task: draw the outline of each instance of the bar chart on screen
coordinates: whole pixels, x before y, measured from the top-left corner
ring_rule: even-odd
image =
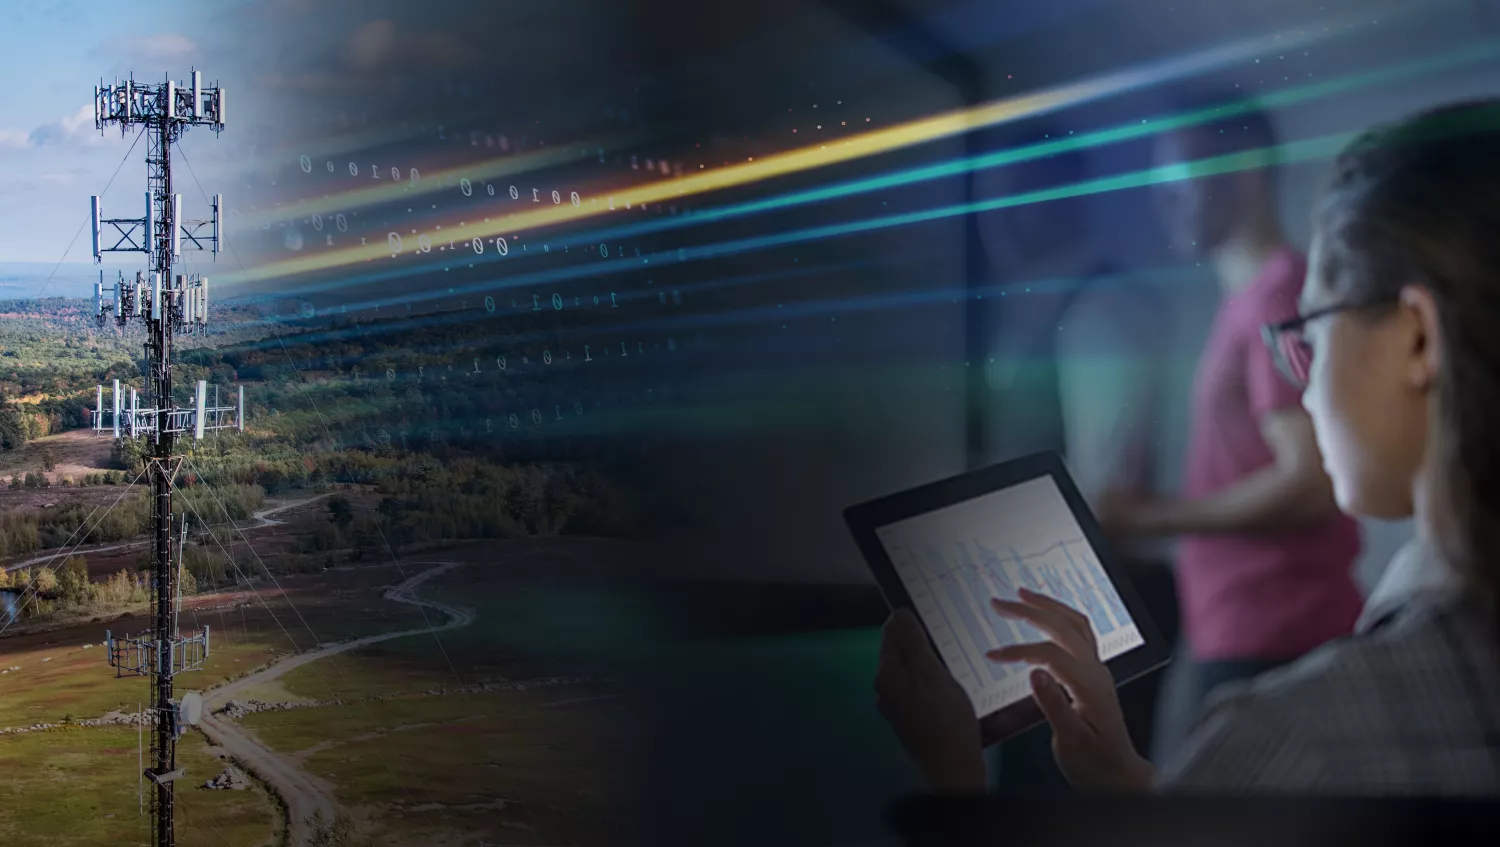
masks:
[[[1052,479],[1044,477],[882,527],[876,532],[951,672],[967,691],[981,715],[1030,696],[1029,665],[989,661],[984,652],[1001,646],[1047,640],[1047,635],[1027,622],[999,615],[990,604],[991,598],[1016,599],[1022,587],[1060,600],[1088,616],[1104,661],[1145,643],[1119,595]]]

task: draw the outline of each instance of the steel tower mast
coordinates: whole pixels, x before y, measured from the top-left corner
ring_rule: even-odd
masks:
[[[210,220],[184,220],[181,195],[172,192],[171,147],[189,126],[207,126],[217,133],[224,128],[225,91],[221,86],[202,87],[200,72],[193,70],[189,86],[171,80],[149,85],[129,78],[95,88],[96,128],[119,124],[123,136],[138,125],[147,137],[147,188],[143,218],[103,219],[99,196],[91,197],[94,258],[99,263],[103,252],[145,252],[149,258],[149,279],[138,272],[134,280],[117,279],[113,303],[105,305],[102,276],[96,291],[97,321],[103,327],[111,310],[118,326],[139,318],[145,325],[145,408],[133,388],[126,408],[118,379],[114,383],[112,411],[104,408],[102,385],[98,390],[93,429],[119,437],[144,438],[151,446],[145,463],[152,490],[153,556],[150,633],[116,639],[106,632],[109,664],[120,673],[150,676],[151,764],[141,775],[154,785],[152,804],[157,847],[175,847],[173,782],[185,774],[175,766],[175,744],[187,726],[197,722],[202,700],[192,691],[179,700],[173,699],[174,675],[200,668],[209,651],[209,628],[185,635],[178,632],[174,613],[177,581],[172,564],[172,485],[184,458],[175,452],[177,434],[191,431],[199,439],[207,429],[243,428],[243,386],[236,405],[207,407],[205,381],[198,382],[195,407],[176,408],[172,400],[173,336],[182,332],[206,333],[207,280],[172,273],[183,248],[220,250],[223,195],[215,196]]]

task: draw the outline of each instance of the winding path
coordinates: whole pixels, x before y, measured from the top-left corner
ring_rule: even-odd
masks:
[[[277,513],[331,496],[333,492],[328,492],[300,500],[291,501],[272,507],[262,509],[252,514],[252,518],[256,523],[243,527],[236,527],[240,530],[254,529],[268,526],[285,524],[283,521],[271,519],[267,516]]]
[[[232,522],[231,525],[239,532],[270,526],[281,525],[285,522],[273,519],[268,516],[331,496],[332,491],[303,499],[286,502],[254,512],[251,517],[253,523],[242,526]],[[79,548],[69,551],[69,555],[83,555],[149,546],[152,542],[148,539],[143,541],[134,541]],[[59,548],[27,560],[8,564],[0,563],[5,569],[13,569],[25,567],[35,564],[50,564],[63,554],[65,548]]]
[[[199,727],[212,743],[225,749],[243,766],[271,786],[283,799],[287,807],[289,832],[288,843],[294,847],[306,844],[311,833],[306,822],[317,812],[321,812],[325,821],[332,823],[339,809],[330,785],[305,772],[296,764],[265,746],[244,726],[213,714],[239,692],[253,686],[273,681],[292,669],[332,655],[390,639],[440,632],[470,625],[477,618],[473,610],[417,598],[414,592],[427,580],[461,565],[457,562],[443,562],[387,590],[384,597],[389,600],[429,608],[446,613],[449,618],[445,624],[368,636],[341,643],[323,645],[313,650],[292,656],[269,667],[205,693],[203,713]]]

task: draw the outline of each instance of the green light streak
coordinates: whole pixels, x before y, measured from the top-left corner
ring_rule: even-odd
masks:
[[[982,155],[742,204],[723,209],[699,212],[689,220],[696,223],[840,198],[1029,161],[1061,153],[1080,151],[1184,128],[1245,113],[1257,108],[1272,109],[1289,107],[1327,97],[1500,58],[1500,41],[1489,41],[1467,49],[1326,82],[1299,86],[1253,98],[1249,101],[1202,109],[1178,115],[1147,119],[1142,122]]]

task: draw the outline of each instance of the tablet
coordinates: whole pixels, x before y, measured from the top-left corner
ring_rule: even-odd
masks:
[[[989,662],[984,652],[1004,645],[1048,640],[1045,634],[1028,623],[998,615],[989,604],[993,597],[1015,600],[1020,586],[1058,599],[1089,616],[1101,654],[1118,685],[1165,665],[1172,652],[1146,614],[1142,603],[1107,548],[1100,529],[1057,454],[1046,451],[850,507],[844,516],[890,607],[914,609],[939,656],[971,698],[977,717],[986,720],[991,742],[1004,740],[1043,720],[1032,696],[1029,664]]]

